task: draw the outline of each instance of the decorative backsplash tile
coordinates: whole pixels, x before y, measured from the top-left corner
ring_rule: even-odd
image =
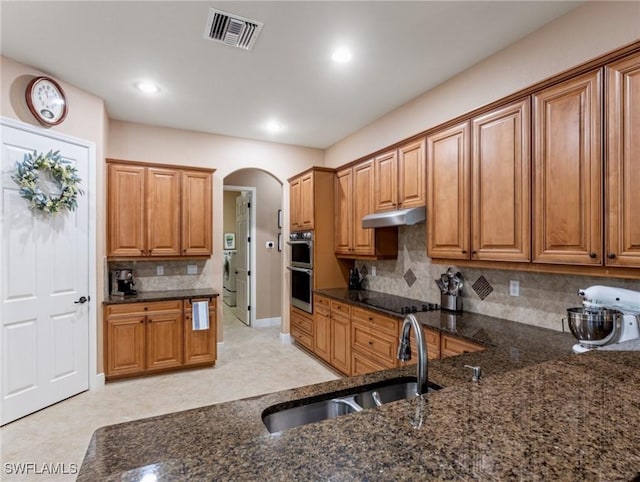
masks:
[[[210,278],[211,260],[195,259],[185,260],[168,261],[162,260],[124,261],[108,262],[108,273],[117,269],[133,269],[135,278],[135,289],[144,292],[183,289],[211,288]],[[196,265],[197,274],[187,274],[187,265]],[[163,275],[157,275],[157,266],[162,266]],[[108,291],[108,279],[105,285]]]
[[[566,316],[567,308],[581,306],[581,300],[577,295],[578,289],[598,284],[625,288],[640,291],[640,281],[569,275],[564,275],[462,267],[453,266],[456,271],[461,271],[465,280],[476,280],[482,275],[492,287],[491,296],[482,300],[477,297],[469,283],[466,283],[462,291],[464,310],[557,330],[562,330],[561,319]],[[447,265],[435,264],[426,255],[426,234],[424,224],[399,227],[399,250],[397,259],[374,262],[377,273],[376,277],[366,276],[369,289],[436,303],[440,303],[440,291],[433,280],[446,270]],[[509,296],[509,280],[518,280],[520,284],[520,297]],[[408,287],[403,275],[410,269],[416,277],[415,283]]]
[[[414,284],[417,279],[414,273],[411,269],[408,269],[405,273],[403,277],[409,287],[410,287]]]
[[[483,275],[482,275],[473,283],[472,287],[475,292],[481,300],[486,299],[489,294],[493,291],[493,288]]]

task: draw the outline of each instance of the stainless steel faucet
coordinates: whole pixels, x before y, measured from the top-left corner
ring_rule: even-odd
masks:
[[[411,327],[413,327],[416,336],[418,357],[417,366],[417,388],[418,394],[425,394],[428,390],[428,359],[427,346],[421,325],[413,314],[409,314],[404,319],[402,327],[400,340],[397,357],[400,361],[407,361],[411,359],[410,335]]]

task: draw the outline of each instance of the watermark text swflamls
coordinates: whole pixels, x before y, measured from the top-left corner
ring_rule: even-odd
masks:
[[[17,462],[16,462],[7,462],[3,464],[4,473],[7,475],[73,475],[77,474],[79,469],[78,464],[74,463],[62,463],[58,462],[54,463]]]

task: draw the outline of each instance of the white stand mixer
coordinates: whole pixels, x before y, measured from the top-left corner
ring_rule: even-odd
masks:
[[[596,285],[585,289],[578,290],[578,295],[583,298],[583,308],[571,308],[567,310],[570,330],[579,342],[573,348],[574,353],[582,353],[603,346],[640,338],[640,292],[626,289]]]

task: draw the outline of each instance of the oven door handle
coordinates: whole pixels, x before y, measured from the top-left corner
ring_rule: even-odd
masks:
[[[313,243],[313,241],[309,240],[301,240],[297,241],[287,241],[287,244],[290,245],[301,245],[303,244],[311,246]]]
[[[313,270],[309,269],[296,267],[288,266],[287,265],[287,269],[291,271],[294,271],[303,272],[309,275],[311,275],[313,274]]]

